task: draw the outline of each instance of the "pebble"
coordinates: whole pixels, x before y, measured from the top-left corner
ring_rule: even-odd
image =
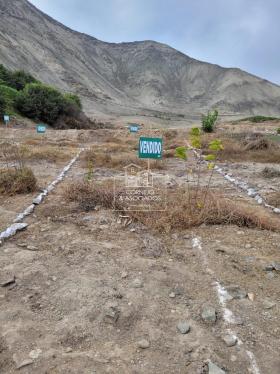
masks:
[[[274,302],[272,302],[268,300],[264,300],[263,303],[263,307],[266,309],[271,309],[276,306],[276,303]]]
[[[137,278],[135,279],[134,280],[131,285],[133,288],[141,288],[143,287],[143,283],[142,280],[141,280]]]
[[[236,345],[237,341],[237,337],[236,337],[232,335],[228,334],[229,335],[224,335],[222,338],[225,343],[228,346],[226,347],[231,347],[235,345]]]
[[[42,350],[38,348],[38,349],[33,350],[29,353],[29,357],[32,359],[36,359],[42,354]]]
[[[177,295],[173,292],[172,291],[169,295],[170,298],[175,298],[176,296]]]
[[[239,286],[233,285],[229,285],[231,286],[225,287],[227,292],[228,292],[233,299],[243,299],[247,297],[247,293],[244,289],[243,291]]]
[[[127,278],[128,274],[127,272],[122,272],[121,275],[122,280],[123,279]]]
[[[38,247],[30,245],[29,244],[26,248],[28,249],[26,250],[34,251],[38,251]]]
[[[248,297],[250,301],[254,301],[255,299],[255,294],[253,293],[248,293]]]
[[[67,347],[65,351],[66,353],[70,353],[74,350],[70,347]]]
[[[33,360],[31,359],[27,359],[21,362],[21,363],[16,366],[17,371],[18,370],[22,368],[30,365],[33,364]]]
[[[177,330],[182,334],[188,334],[186,333],[190,332],[190,325],[186,322],[179,322],[177,325]]]
[[[245,245],[246,250],[247,249],[249,249],[253,246],[252,245],[248,243],[248,244]]]
[[[149,341],[145,339],[142,339],[137,342],[138,347],[142,349],[146,349],[150,347],[150,343]]]
[[[217,316],[216,317],[216,312],[215,308],[214,308],[210,306],[204,306],[201,315],[202,319],[207,322],[216,322]]]
[[[211,374],[226,374],[225,371],[221,369],[215,364],[210,361],[208,364],[208,373]]]

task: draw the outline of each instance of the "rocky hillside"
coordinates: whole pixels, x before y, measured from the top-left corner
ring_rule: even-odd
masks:
[[[97,116],[105,114],[127,115],[162,112],[188,115],[205,111],[216,106],[223,113],[247,115],[251,114],[280,115],[280,87],[238,69],[229,69],[195,60],[166,45],[150,41],[116,44],[103,42],[84,34],[73,31],[54,20],[37,9],[26,0],[0,0],[0,62],[12,69],[24,68],[41,80],[56,86],[61,89],[78,93],[82,96],[87,113]]]

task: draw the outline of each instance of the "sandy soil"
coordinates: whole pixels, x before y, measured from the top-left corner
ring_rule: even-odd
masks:
[[[161,235],[135,222],[126,227],[121,217],[109,210],[98,209],[87,213],[78,211],[75,204],[66,203],[63,194],[65,186],[71,181],[83,178],[86,172],[81,161],[78,161],[61,184],[46,199],[26,221],[29,225],[28,229],[3,244],[0,251],[0,275],[1,285],[11,279],[11,284],[0,288],[0,373],[47,374],[67,373],[80,374],[107,373],[122,374],[127,373],[140,374],[175,373],[200,374],[207,373],[209,360],[228,373],[278,374],[280,370],[279,348],[280,320],[280,272],[264,269],[273,262],[280,263],[280,233],[230,226],[203,226],[190,230]],[[2,204],[1,224],[10,221],[22,206],[30,202],[31,196],[20,196]],[[220,176],[215,174],[213,186],[223,188],[225,193],[237,201],[255,202],[230,185]],[[185,185],[184,163],[170,159],[166,170],[174,184]],[[233,169],[234,173],[247,178],[254,184],[265,184],[256,171],[264,165],[247,164],[245,169]],[[222,303],[216,285],[223,287],[237,286],[241,296]],[[52,179],[63,165],[55,164],[36,168],[39,178]],[[104,131],[92,137],[80,136],[79,146],[103,142]],[[201,315],[204,307],[215,307],[217,322],[206,322]],[[229,348],[222,339],[229,331],[238,337],[240,342]],[[182,335],[176,327],[180,321],[190,323],[190,332]],[[98,179],[111,174],[109,169],[102,169],[94,176]],[[233,316],[230,324],[224,317],[227,309]],[[64,132],[69,138],[77,140],[77,134]],[[276,179],[272,187],[278,188]],[[191,160],[195,169],[195,158]]]

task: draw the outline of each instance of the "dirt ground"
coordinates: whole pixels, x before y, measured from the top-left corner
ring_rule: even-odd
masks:
[[[73,181],[84,179],[87,172],[81,155],[66,177],[25,222],[29,224],[28,228],[3,244],[0,250],[0,322],[0,373],[47,374],[91,374],[96,373],[133,374],[182,373],[186,374],[227,373],[280,374],[280,351],[279,347],[280,327],[280,266],[270,266],[274,263],[280,264],[280,233],[227,225],[209,226],[204,225],[192,229],[160,234],[136,222],[128,223],[118,213],[100,208],[89,212],[80,212],[74,203],[67,203],[64,196],[65,187]],[[62,138],[76,143],[69,150],[69,160],[78,148],[104,144],[107,136],[115,136],[115,132],[100,130],[90,133],[78,131],[50,132],[48,136],[58,144]],[[260,172],[266,164],[241,163],[223,165],[265,193],[279,190],[280,177],[268,181],[263,179]],[[20,211],[31,203],[33,196],[20,195],[16,197],[0,197],[1,229],[13,220]],[[41,186],[51,181],[69,161],[44,162],[31,165]],[[159,172],[170,176],[171,188],[186,184],[185,163],[171,158],[166,160],[167,169]],[[222,189],[226,195],[236,202],[248,202],[252,207],[257,203],[232,186],[221,176],[214,173],[213,187]],[[104,180],[123,173],[104,167],[94,171],[94,180]],[[217,321],[206,321],[202,316],[202,311],[211,307],[215,309]],[[229,347],[222,338],[227,334],[238,337],[238,341]],[[191,329],[183,335],[176,326],[181,322],[187,322]],[[219,287],[230,291],[232,297],[225,301],[219,292]],[[208,361],[216,364],[223,372],[208,370]],[[13,135],[22,141],[28,136],[19,129]],[[195,157],[188,160],[193,169],[197,167]],[[118,130],[118,137],[125,133]],[[230,321],[225,316],[230,312]]]

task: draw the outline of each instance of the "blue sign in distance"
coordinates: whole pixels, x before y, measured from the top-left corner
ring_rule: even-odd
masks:
[[[4,115],[4,122],[7,123],[10,121],[10,116],[8,115]]]
[[[37,133],[45,133],[46,131],[46,126],[41,124],[39,125],[37,125],[36,129],[37,127]]]
[[[130,132],[138,132],[139,130],[139,125],[133,124],[132,124],[129,126]]]

